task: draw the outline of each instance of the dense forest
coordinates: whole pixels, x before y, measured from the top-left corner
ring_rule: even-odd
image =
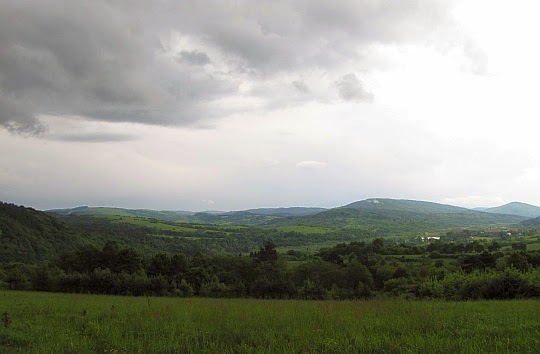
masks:
[[[206,256],[200,253],[190,256],[160,253],[147,258],[131,248],[120,248],[117,243],[109,241],[100,249],[89,245],[72,252],[65,252],[56,261],[30,265],[15,263],[4,264],[0,276],[5,288],[23,290],[108,294],[225,297],[329,299],[369,298],[375,296],[401,296],[422,298],[465,299],[502,299],[540,297],[540,251],[526,252],[520,244],[514,244],[510,252],[497,251],[498,245],[488,245],[492,252],[477,247],[474,253],[465,253],[449,264],[432,258],[448,252],[456,252],[455,246],[442,243],[420,248],[403,245],[386,246],[381,238],[370,243],[353,242],[322,250],[312,257],[295,251],[279,255],[271,241],[250,255],[222,255]],[[468,251],[465,245],[460,251]],[[416,254],[417,258],[405,257]]]

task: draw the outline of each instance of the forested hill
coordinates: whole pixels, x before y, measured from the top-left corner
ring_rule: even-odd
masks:
[[[469,209],[455,206],[431,202],[412,200],[373,198],[351,203],[341,208],[354,209],[388,211],[400,211],[427,214],[460,214],[485,215],[483,212],[475,211]]]
[[[285,208],[264,208],[252,209],[219,213],[214,213],[202,212],[191,215],[184,216],[177,221],[195,223],[202,223],[226,225],[261,225],[272,220],[287,217],[303,216],[316,214],[327,209],[319,208],[297,207],[289,207]]]
[[[0,262],[22,262],[46,260],[57,258],[62,251],[71,251],[77,248],[83,240],[82,233],[71,228],[62,222],[42,212],[33,209],[6,203],[0,201]]]
[[[334,228],[352,228],[372,233],[375,229],[377,236],[385,236],[391,234],[413,233],[459,227],[468,227],[492,225],[516,225],[527,218],[519,216],[489,213],[448,205],[422,201],[379,198],[374,198],[355,202],[339,208],[326,210],[319,208],[265,208],[217,213],[204,212],[196,213],[172,211],[134,210],[129,209],[94,207],[81,207],[72,209],[52,210],[48,212],[69,215],[80,215],[103,216],[108,215],[142,217],[151,219],[189,223],[194,223],[224,225],[245,225],[267,227],[304,225]]]
[[[175,221],[179,219],[183,216],[192,214],[191,212],[185,211],[167,211],[143,209],[128,209],[104,207],[94,207],[83,206],[79,207],[66,209],[55,209],[47,210],[47,213],[61,215],[88,215],[92,216],[101,215],[107,215],[128,216],[150,218],[167,221]]]
[[[501,206],[489,208],[484,209],[485,212],[506,214],[517,215],[529,218],[533,218],[540,217],[540,207],[524,203],[518,202],[513,202]]]
[[[535,217],[537,218],[530,219],[524,220],[526,221],[521,222],[521,226],[522,225],[526,227],[540,227],[540,217]]]
[[[378,236],[387,236],[393,234],[410,234],[451,228],[496,225],[513,225],[519,223],[525,219],[519,216],[486,213],[463,208],[429,202],[383,199],[370,199],[364,201],[356,202],[343,207],[321,212],[314,215],[273,220],[269,223],[274,226],[291,225],[320,226],[342,228],[351,228],[368,231]]]
[[[226,212],[202,212],[180,211],[137,209],[131,209],[104,207],[96,207],[80,206],[80,207],[65,209],[51,209],[46,212],[52,215],[60,215],[64,216],[68,215],[77,216],[85,215],[94,216],[121,216],[140,217],[165,221],[191,223],[199,223],[229,225],[237,224],[246,225],[257,225],[276,218],[294,216],[312,215],[325,210],[324,208],[306,207],[261,208]]]
[[[328,209],[323,208],[313,207],[281,207],[279,208],[263,208],[249,209],[244,211],[254,214],[262,215],[283,216],[295,216],[312,215]]]

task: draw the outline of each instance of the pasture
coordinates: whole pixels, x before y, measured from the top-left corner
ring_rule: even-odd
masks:
[[[0,334],[0,352],[7,353],[27,352],[120,353],[129,352],[230,353],[385,353],[454,353],[458,352],[477,353],[535,353],[540,347],[540,301],[533,300],[465,302],[413,301],[394,299],[362,301],[309,301],[230,299],[128,297],[5,291],[0,291],[0,312],[2,319]]]

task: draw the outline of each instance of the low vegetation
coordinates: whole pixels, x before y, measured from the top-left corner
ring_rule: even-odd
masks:
[[[0,310],[3,314],[3,323],[0,332],[0,352],[62,353],[67,352],[133,353],[137,352],[150,353],[176,352],[189,353],[345,353],[349,352],[372,353],[400,353],[404,352],[427,353],[535,353],[540,346],[538,331],[540,324],[540,302],[532,300],[468,302],[407,301],[403,300],[335,301],[258,300],[248,299],[191,299],[58,294],[11,291],[0,291]]]
[[[90,246],[63,253],[57,261],[30,265],[8,263],[0,268],[0,285],[8,289],[99,294],[220,297],[233,297],[317,299],[365,299],[383,296],[456,300],[535,298],[540,297],[540,251],[526,251],[526,244],[513,243],[510,251],[502,252],[500,243],[492,243],[486,247],[475,241],[465,245],[437,242],[424,246],[386,245],[382,239],[375,239],[372,243],[354,242],[320,250],[317,254],[311,256],[292,250],[280,256],[273,243],[267,242],[260,250],[249,255],[221,255],[205,256],[201,252],[190,257],[180,254],[168,255],[163,252],[147,258],[131,248],[120,248],[117,243],[108,241],[102,249]]]

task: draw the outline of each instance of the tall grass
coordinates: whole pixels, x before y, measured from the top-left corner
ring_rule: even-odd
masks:
[[[0,291],[0,313],[7,315],[0,331],[0,352],[79,353],[168,352],[191,353],[343,353],[350,352],[373,353],[455,353],[459,352],[474,353],[537,353],[540,346],[540,301],[430,302],[395,300],[349,301],[306,301],[233,299],[225,300],[128,297]]]

